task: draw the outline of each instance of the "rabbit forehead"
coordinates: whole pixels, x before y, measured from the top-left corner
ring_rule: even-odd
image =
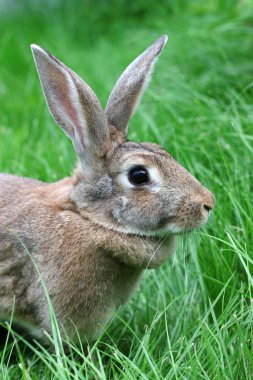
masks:
[[[132,166],[137,165],[142,165],[148,167],[158,167],[162,172],[168,164],[172,162],[176,162],[171,155],[164,150],[161,146],[151,143],[141,143],[125,142],[117,147],[114,153],[113,159],[110,160],[112,172],[122,171]],[[162,164],[164,168],[160,168]]]

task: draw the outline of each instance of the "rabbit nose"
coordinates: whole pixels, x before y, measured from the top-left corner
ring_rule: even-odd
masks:
[[[215,200],[213,194],[208,190],[207,190],[204,197],[203,196],[202,204],[202,208],[205,214],[207,211],[208,213],[213,209],[215,204]]]
[[[208,212],[212,210],[213,207],[209,205],[205,204],[204,205],[204,209],[208,211]]]

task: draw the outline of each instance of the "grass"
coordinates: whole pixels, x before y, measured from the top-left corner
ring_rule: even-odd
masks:
[[[0,379],[195,379],[253,379],[253,305],[252,300],[253,238],[253,178],[252,169],[253,147],[253,81],[252,60],[253,30],[252,26],[253,8],[251,1],[216,0],[203,2],[198,0],[144,1],[127,2],[123,0],[103,1],[50,2],[45,0],[43,7],[36,1],[25,0],[12,9],[1,11],[0,28],[1,41],[0,58],[0,170],[52,182],[69,174],[75,163],[75,157],[71,144],[53,122],[46,108],[29,48],[32,42],[46,47],[83,77],[93,88],[104,105],[111,88],[123,69],[132,59],[161,34],[168,33],[170,40],[156,68],[152,82],[130,126],[130,138],[137,141],[153,141],[161,144],[216,195],[216,208],[206,228],[191,235],[180,238],[176,254],[160,269],[146,272],[140,288],[131,301],[117,313],[99,340],[90,346],[87,356],[80,346],[68,342],[70,354],[65,354],[62,348],[62,338],[55,326],[52,351],[15,333],[11,328],[0,349]],[[56,323],[51,306],[52,323]]]

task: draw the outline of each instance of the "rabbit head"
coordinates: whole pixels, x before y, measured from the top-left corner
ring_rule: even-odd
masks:
[[[149,81],[153,67],[167,40],[167,36],[162,36],[130,64],[120,77],[112,91],[104,112],[92,89],[72,71],[56,58],[40,47],[32,44],[32,49],[45,97],[50,111],[55,120],[72,141],[80,163],[79,167],[74,173],[74,186],[69,195],[79,211],[103,227],[124,233],[153,236],[180,232],[200,226],[207,221],[210,211],[214,206],[214,198],[211,192],[207,189],[160,146],[152,143],[135,143],[127,141],[127,131],[128,123],[136,108]]]

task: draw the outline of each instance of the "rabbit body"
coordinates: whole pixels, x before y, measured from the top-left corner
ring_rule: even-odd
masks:
[[[54,184],[47,184],[34,180],[8,175],[0,175],[0,288],[0,314],[5,317],[11,314],[15,294],[15,314],[20,322],[24,321],[34,327],[39,326],[50,332],[51,328],[46,297],[33,264],[17,237],[23,242],[26,248],[32,255],[39,268],[54,306],[58,321],[65,329],[69,336],[75,338],[76,330],[82,335],[91,340],[97,337],[103,325],[109,320],[116,309],[127,301],[135,289],[144,268],[160,265],[167,257],[173,248],[174,236],[158,249],[160,239],[141,236],[127,235],[108,229],[104,229],[101,236],[101,226],[90,221],[88,216],[80,215],[69,198],[75,179],[67,178]],[[156,250],[155,259],[149,262],[152,255]]]
[[[191,174],[158,145],[149,143],[134,143],[127,140],[127,126],[149,79],[152,68],[167,39],[164,35],[135,59],[123,73],[111,93],[105,112],[89,86],[59,60],[38,46],[33,45],[32,49],[47,104],[55,120],[72,141],[78,157],[78,164],[72,176],[52,184],[0,173],[0,317],[9,318],[15,301],[14,315],[17,320],[43,330],[52,331],[46,296],[34,264],[41,274],[54,308],[59,325],[73,340],[79,334],[82,339],[94,340],[119,306],[126,302],[135,290],[143,271],[147,268],[154,268],[162,264],[175,249],[175,233],[198,227],[207,221],[209,212],[214,206],[213,194],[201,185]]]

